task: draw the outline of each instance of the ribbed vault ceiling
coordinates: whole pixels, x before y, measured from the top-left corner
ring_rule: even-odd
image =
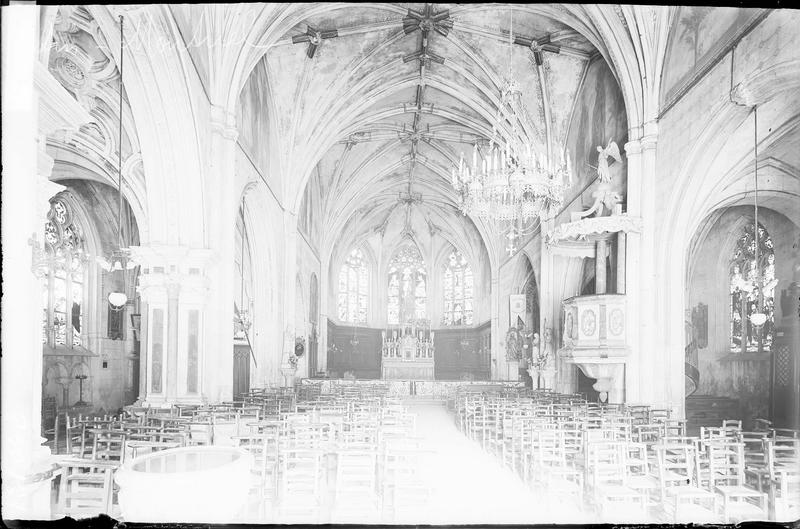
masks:
[[[514,77],[523,91],[518,130],[543,151],[555,151],[564,145],[575,98],[586,64],[597,51],[584,37],[565,25],[516,5],[513,9],[513,46],[509,46],[510,5],[404,4],[367,4],[358,6],[351,5],[304,19],[267,51],[266,59],[271,80],[270,92],[283,122],[278,123],[282,133],[309,144],[300,148],[306,161],[313,158],[322,196],[326,201],[325,230],[335,239],[351,221],[362,235],[404,224],[407,217],[420,226],[457,236],[476,227],[456,209],[456,196],[450,187],[450,171],[462,153],[470,157],[474,143],[484,144],[491,133],[500,93],[511,56]],[[324,37],[315,46],[305,36],[318,31]],[[543,51],[533,51],[537,44],[544,45]]]

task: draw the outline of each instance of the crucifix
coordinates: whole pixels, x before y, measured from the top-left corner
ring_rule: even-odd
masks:
[[[313,58],[317,49],[320,45],[323,39],[328,39],[338,37],[338,29],[324,30],[317,30],[307,25],[306,33],[298,35],[292,37],[292,43],[294,44],[308,42],[307,55],[309,59]]]

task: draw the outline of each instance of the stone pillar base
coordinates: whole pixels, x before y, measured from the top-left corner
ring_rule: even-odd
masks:
[[[59,467],[51,462],[48,449],[42,447],[42,453],[46,452],[48,456],[40,459],[37,463],[32,466],[30,473],[23,477],[4,475],[2,487],[2,519],[7,520],[52,520],[51,501],[51,482],[56,476]]]
[[[281,373],[283,376],[283,387],[289,388],[293,388],[295,384],[295,378],[297,370],[296,368],[288,367],[281,367]]]

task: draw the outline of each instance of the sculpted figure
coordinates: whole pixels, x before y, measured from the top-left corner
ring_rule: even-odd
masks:
[[[601,183],[607,183],[611,181],[611,176],[609,170],[609,163],[608,158],[611,157],[618,162],[622,163],[621,154],[618,145],[613,140],[609,140],[608,145],[604,148],[601,146],[597,146],[598,155],[597,170]]]

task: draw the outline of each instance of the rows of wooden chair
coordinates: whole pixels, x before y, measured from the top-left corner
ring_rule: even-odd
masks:
[[[565,395],[542,391],[506,389],[491,393],[460,392],[452,403],[457,425],[465,435],[497,458],[500,463],[515,471],[534,492],[563,499],[610,522],[625,521],[642,522],[656,520],[670,523],[691,521],[730,522],[753,519],[787,520],[797,518],[800,495],[800,435],[797,431],[773,428],[764,421],[757,422],[757,431],[743,431],[740,421],[723,421],[719,427],[702,427],[699,436],[687,436],[684,421],[673,418],[669,410],[645,406],[602,405],[588,402],[580,395]]]
[[[331,393],[283,389],[255,389],[232,402],[201,406],[182,405],[164,409],[129,406],[122,416],[83,417],[62,416],[64,443],[54,443],[62,470],[57,487],[57,515],[80,517],[104,513],[119,517],[112,475],[120,466],[145,453],[179,447],[210,445],[239,447],[254,455],[247,519],[256,522],[399,521],[407,513],[425,509],[429,486],[416,475],[420,459],[426,455],[416,434],[415,418],[398,399],[389,397],[385,386],[375,385],[364,388],[353,386],[334,387]]]

